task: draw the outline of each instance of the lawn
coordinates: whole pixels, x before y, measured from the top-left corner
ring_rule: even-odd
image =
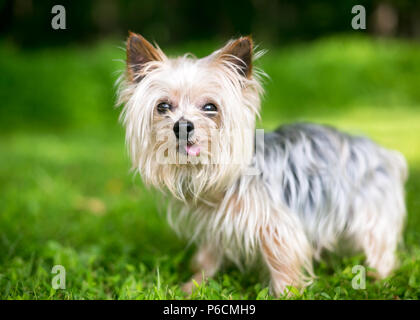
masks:
[[[9,43],[0,42],[0,208],[0,299],[161,299],[186,298],[179,285],[190,277],[189,260],[194,250],[185,239],[180,239],[169,229],[159,205],[162,201],[160,195],[142,185],[140,178],[129,172],[129,163],[124,144],[124,134],[118,122],[119,109],[113,107],[115,96],[114,82],[124,65],[117,59],[124,59],[124,52],[117,47],[123,43],[111,40],[87,47],[69,47],[21,51]],[[367,135],[388,147],[400,150],[407,158],[410,168],[410,177],[407,184],[408,217],[403,246],[399,250],[401,265],[390,278],[377,282],[368,277],[365,290],[352,289],[352,266],[363,263],[363,256],[341,258],[330,255],[327,262],[317,263],[315,269],[318,279],[295,299],[420,299],[420,142],[420,45],[406,42],[339,35],[309,43],[273,48],[257,63],[269,74],[259,128],[272,129],[282,123],[301,120],[332,124],[350,132]],[[267,281],[251,270],[244,274],[229,266],[213,279],[198,288],[190,299],[272,299],[268,292]],[[201,57],[217,47],[215,43],[192,43],[168,50],[174,54],[187,50]],[[53,265],[63,265],[66,270],[66,289],[52,289]]]

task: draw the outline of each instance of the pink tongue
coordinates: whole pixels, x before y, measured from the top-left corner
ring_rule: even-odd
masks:
[[[193,145],[187,145],[185,148],[187,154],[191,156],[198,156],[200,153],[200,146],[195,144]]]

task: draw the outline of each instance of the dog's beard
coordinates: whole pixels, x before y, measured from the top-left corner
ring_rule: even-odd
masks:
[[[243,160],[252,158],[251,138],[248,142],[247,150],[241,150],[245,145],[232,142],[230,137],[218,130],[209,131],[199,129],[191,139],[179,140],[168,130],[161,130],[157,135],[157,139],[151,143],[151,149],[143,153],[141,168],[141,174],[145,182],[161,189],[165,187],[178,198],[185,201],[190,199],[211,198],[223,192],[239,178],[245,167],[250,164]],[[244,136],[243,133],[235,136]]]
[[[126,139],[132,161],[133,168],[139,172],[145,183],[163,190],[168,189],[175,197],[185,200],[188,196],[196,199],[225,192],[241,176],[252,160],[255,119],[260,107],[260,96],[262,89],[255,73],[253,77],[245,77],[241,65],[217,51],[209,57],[197,60],[186,56],[175,59],[164,58],[150,62],[142,70],[140,78],[122,83],[119,93],[119,103],[125,103],[121,118],[126,128]],[[185,140],[177,141],[174,132],[174,126],[181,118],[194,124],[194,135]],[[210,116],[203,111],[202,107],[209,101],[217,105],[216,115]],[[169,102],[173,108],[166,113],[159,113],[157,107],[161,101]],[[215,129],[222,130],[213,135],[211,131]]]

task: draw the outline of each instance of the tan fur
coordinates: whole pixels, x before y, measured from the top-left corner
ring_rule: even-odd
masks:
[[[333,250],[340,238],[348,239],[351,246],[365,251],[368,265],[376,269],[380,278],[389,275],[396,265],[395,250],[400,237],[405,215],[404,186],[407,168],[404,158],[397,153],[380,147],[367,139],[346,135],[327,127],[305,124],[287,126],[273,133],[266,140],[269,146],[254,145],[256,119],[259,115],[263,90],[261,84],[261,72],[253,64],[254,49],[251,37],[243,37],[228,42],[224,47],[201,59],[188,55],[175,58],[168,57],[156,46],[152,45],[139,35],[131,33],[127,42],[127,72],[120,80],[117,103],[125,105],[120,118],[126,130],[126,141],[133,169],[140,174],[145,184],[172,195],[168,208],[168,221],[175,231],[196,243],[199,248],[194,260],[194,280],[199,283],[215,274],[224,260],[232,261],[242,270],[261,259],[269,272],[273,292],[278,295],[285,293],[288,286],[303,288],[313,280],[312,259],[319,258],[323,249]],[[183,133],[176,129],[181,124],[193,124],[194,129]],[[195,288],[191,280],[183,288],[189,292]],[[210,104],[217,109],[209,111],[204,108]]]

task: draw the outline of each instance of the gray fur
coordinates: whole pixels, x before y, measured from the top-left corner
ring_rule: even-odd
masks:
[[[348,228],[361,212],[356,212],[358,204],[373,202],[373,207],[382,208],[381,199],[401,198],[407,169],[405,161],[398,153],[384,149],[367,138],[342,133],[331,127],[306,123],[298,123],[283,126],[264,136],[264,160],[257,145],[257,165],[262,172],[261,178],[273,201],[285,205],[298,216],[304,226],[311,241],[319,249],[336,244],[337,236],[355,231]],[[403,216],[405,211],[404,206],[400,204],[395,210],[394,214]],[[378,214],[383,214],[382,219],[392,219],[387,216],[388,210],[379,210]],[[396,199],[395,203],[400,203],[403,199]]]

